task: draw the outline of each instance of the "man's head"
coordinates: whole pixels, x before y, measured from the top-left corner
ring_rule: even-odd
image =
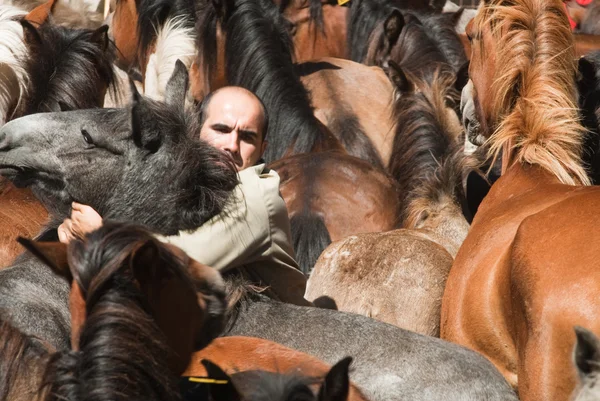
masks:
[[[268,126],[268,118],[263,104],[253,93],[243,88],[230,86],[222,88],[212,93],[205,98],[201,106],[202,124],[200,137],[213,146],[231,155],[239,171],[254,165],[261,157],[267,145],[265,138]]]

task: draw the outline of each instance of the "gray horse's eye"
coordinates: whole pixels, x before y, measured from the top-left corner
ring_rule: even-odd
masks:
[[[84,140],[88,145],[92,145],[94,144],[92,138],[88,132],[84,129],[82,129],[81,132],[83,136]]]

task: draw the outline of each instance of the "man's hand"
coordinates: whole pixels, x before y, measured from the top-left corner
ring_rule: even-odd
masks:
[[[60,242],[64,243],[68,243],[75,238],[83,238],[86,234],[95,230],[102,226],[103,223],[102,218],[94,209],[89,206],[73,202],[72,205],[71,219],[65,219],[58,229],[58,234]]]

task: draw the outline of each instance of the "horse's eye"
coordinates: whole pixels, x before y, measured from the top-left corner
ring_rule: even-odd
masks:
[[[84,129],[82,129],[81,132],[85,142],[89,145],[93,145],[94,144],[92,138],[88,132]]]

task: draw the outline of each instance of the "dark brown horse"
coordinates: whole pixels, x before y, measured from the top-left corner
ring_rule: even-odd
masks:
[[[488,138],[494,155],[502,151],[502,177],[496,181],[482,203],[450,272],[442,304],[442,337],[478,351],[491,360],[517,390],[522,401],[561,401],[570,399],[577,380],[571,358],[575,337],[572,327],[579,325],[599,332],[600,295],[598,285],[600,267],[594,244],[600,243],[599,221],[596,206],[600,200],[599,188],[586,186],[590,182],[581,159],[584,129],[579,122],[573,37],[561,1],[513,0],[485,2],[467,31],[472,43],[470,74],[474,88],[475,107],[483,135]]]
[[[398,188],[392,178],[381,170],[364,161],[354,157],[337,153],[326,152],[322,153],[298,155],[286,157],[270,165],[281,177],[280,190],[286,204],[290,218],[292,238],[297,260],[303,272],[308,275],[320,254],[330,243],[358,233],[377,232],[390,230],[398,226],[400,209]]]
[[[16,88],[0,112],[7,121],[28,114],[65,109],[88,108],[102,106],[105,94],[114,81],[114,73],[112,65],[114,50],[108,41],[105,26],[96,30],[70,29],[55,25],[48,19],[56,2],[51,0],[25,15],[22,21],[5,21],[22,31],[22,43],[17,43],[14,48],[17,58],[11,63],[6,64],[12,68],[13,74],[4,74],[0,86]],[[0,212],[4,217],[0,223],[0,267],[8,266],[21,250],[15,240],[19,236],[33,237],[39,233],[43,225],[47,223],[48,213],[28,189],[17,188],[3,177],[0,181]],[[23,47],[20,55],[16,45]]]

